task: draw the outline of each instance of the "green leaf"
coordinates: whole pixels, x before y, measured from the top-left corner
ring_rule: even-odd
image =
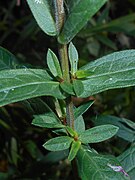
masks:
[[[59,119],[55,117],[54,114],[50,113],[44,113],[46,114],[36,115],[35,115],[33,120],[32,123],[32,124],[40,127],[51,128],[60,128],[65,127],[65,126],[61,124],[60,120],[57,120]]]
[[[77,154],[77,161],[79,174],[81,179],[86,180],[104,180],[102,179],[109,180],[129,180],[130,178],[125,176],[122,172],[117,172],[113,170],[113,169],[109,167],[109,163],[110,164],[113,166],[121,166],[121,165],[115,157],[111,156],[100,155],[95,153],[93,153],[88,149],[81,147],[83,148],[80,148]]]
[[[73,87],[77,97],[81,95],[84,91],[84,89],[82,81],[78,80],[73,80]]]
[[[47,163],[49,164],[53,164],[61,161],[62,160],[67,158],[68,156],[69,151],[68,150],[65,150],[61,151],[49,152],[45,157],[44,155],[44,160],[42,157],[41,161],[42,160]]]
[[[100,125],[102,126],[97,126],[93,128],[87,130],[81,133],[80,132],[79,139],[80,141],[84,143],[96,143],[104,141],[110,138],[116,134],[119,128],[115,126],[111,125]]]
[[[71,136],[73,137],[77,135],[77,132],[72,129],[71,127],[67,126],[65,127],[68,132],[70,135]]]
[[[93,121],[96,125],[111,124],[116,126],[119,127],[119,130],[116,135],[119,137],[122,137],[120,138],[127,140],[125,141],[134,142],[135,140],[135,123],[127,119],[123,118],[119,118],[114,116],[107,115],[103,115],[101,116],[97,116]]]
[[[83,114],[93,105],[94,101],[92,100],[93,101],[89,101],[85,103],[74,109],[74,113],[75,119],[79,117],[79,116]]]
[[[135,50],[126,50],[124,51],[116,52],[98,59],[97,60],[87,64],[87,65],[81,68],[84,70],[88,70],[94,73],[87,79],[82,81],[84,88],[84,93],[81,94],[80,97],[87,97],[109,89],[120,88],[126,87],[133,86],[135,85]]]
[[[76,156],[79,149],[80,149],[81,143],[80,141],[73,141],[71,147],[70,152],[68,158],[69,161],[72,161],[75,157]]]
[[[85,78],[86,78],[92,75],[93,73],[91,71],[87,70],[79,70],[76,72],[76,76],[78,79]]]
[[[46,142],[46,143],[42,146],[48,150],[53,151],[59,151],[64,150],[69,148],[71,143],[72,143],[73,139],[67,136],[63,136],[59,137],[53,138]]]
[[[37,69],[17,69],[15,70],[4,70],[0,71],[0,106],[6,105],[7,104],[24,100],[35,97],[48,95],[49,96],[53,96],[61,99],[65,97],[61,94],[61,92],[59,88],[59,84],[58,82],[54,82],[45,70]]]
[[[62,75],[61,68],[57,57],[49,48],[47,55],[47,64],[50,70],[54,77],[58,77],[62,79]]]
[[[69,94],[74,95],[75,95],[74,91],[73,86],[72,84],[66,81],[64,81],[60,83],[60,88],[61,86],[62,90]]]
[[[77,120],[76,118],[74,124],[75,128],[74,126],[76,132],[80,133],[85,131],[85,123],[83,118],[82,115],[78,117],[77,116]]]
[[[71,73],[73,76],[76,72],[78,68],[78,53],[75,47],[72,42],[69,44],[68,52],[69,56],[69,57],[71,68]]]
[[[135,174],[135,144],[133,144],[133,145],[118,157],[118,159],[127,173],[128,173],[131,179],[132,180],[134,180]]]
[[[92,16],[102,7],[107,0],[95,0],[97,1],[90,0],[75,0],[73,1],[69,1],[69,14],[63,28],[62,32],[59,37],[59,42],[64,43],[62,44],[70,42],[73,38],[85,25]]]
[[[75,125],[75,129],[77,132],[81,132],[85,131],[85,125],[84,120],[82,116],[83,112],[84,114],[94,102],[95,101],[90,101],[86,103],[79,106],[80,107],[74,108]]]
[[[51,14],[49,5],[47,0],[38,0],[40,1],[32,0],[27,0],[29,6],[31,10],[33,15],[37,22],[40,28],[47,34],[51,36],[55,36],[56,34],[56,30],[55,23]]]
[[[11,53],[7,50],[1,47],[0,48],[0,70],[11,69],[16,69],[16,67],[18,64],[16,57]]]

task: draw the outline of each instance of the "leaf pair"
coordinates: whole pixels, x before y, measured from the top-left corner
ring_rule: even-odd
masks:
[[[66,21],[63,27],[62,32],[59,36],[59,42],[65,44],[71,41],[76,34],[81,30],[88,21],[104,4],[107,0],[95,0],[97,1],[89,0],[83,0],[85,1],[79,0],[76,0],[72,1],[66,2],[69,9],[69,13],[68,13]],[[51,36],[53,36],[57,35],[56,26],[51,12],[53,8],[52,9],[52,4],[50,3],[46,0],[28,0],[28,4],[38,24],[42,30],[46,33]],[[57,16],[56,19],[58,18]]]
[[[74,159],[77,154],[77,153],[81,146],[81,143],[85,144],[90,143],[95,143],[100,142],[106,140],[110,138],[116,134],[118,130],[118,127],[111,125],[101,125],[103,126],[98,126],[85,131],[80,133],[81,134],[77,135],[77,132],[71,131],[73,129],[66,127],[66,128],[70,134],[71,136],[72,137],[66,136],[64,136],[53,138],[46,142],[43,146],[47,149],[51,151],[59,151],[67,149],[71,147],[68,159],[70,160],[70,161]]]

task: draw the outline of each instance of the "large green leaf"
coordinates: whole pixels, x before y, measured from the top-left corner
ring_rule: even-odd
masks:
[[[54,82],[45,70],[35,69],[17,69],[15,70],[6,70],[0,71],[0,105],[2,106],[11,103],[27,99],[39,96],[47,95],[49,96],[53,96],[59,98],[63,98],[63,96],[60,91],[59,88],[59,84],[58,82]]]
[[[69,4],[69,13],[67,19],[65,23],[61,35],[60,33],[59,41],[62,43],[67,43],[72,40],[72,39],[85,25],[92,16],[102,7],[107,0],[95,0],[97,1],[91,0],[72,0],[74,1],[69,1],[68,6]]]
[[[71,143],[72,143],[73,139],[67,136],[62,136],[54,138],[53,138],[46,142],[46,143],[42,146],[48,150],[53,151],[59,151],[64,150],[69,148]]]
[[[114,116],[106,115],[101,115],[103,116],[99,116],[94,119],[93,122],[97,125],[110,124],[115,125],[119,127],[119,131],[117,132],[117,136],[121,137],[121,138],[126,140],[130,142],[134,142],[135,140],[135,123],[127,119],[123,118],[119,118]]]
[[[82,67],[82,69],[91,71],[92,73],[93,74],[86,79],[87,80],[82,81],[84,88],[84,93],[81,94],[80,97],[87,97],[94,94],[110,89],[127,87],[130,86],[134,86],[135,84],[135,50],[126,50],[124,51],[116,52],[109,55],[103,57],[87,64],[86,66]]]
[[[18,64],[17,60],[14,55],[7,50],[1,47],[0,48],[0,70],[11,69],[15,69]]]
[[[118,157],[118,159],[122,165],[123,167],[130,176],[131,180],[134,180],[135,176],[135,144],[133,144],[133,145]]]
[[[81,179],[86,180],[127,180],[125,179],[129,180],[130,178],[125,176],[122,172],[117,172],[113,170],[113,169],[109,167],[109,165],[116,166],[120,166],[120,164],[116,158],[111,156],[112,157],[108,156],[101,155],[94,153],[87,149],[81,148],[80,149],[77,155],[77,161],[79,174],[81,178]]]
[[[60,128],[65,127],[60,121],[57,117],[58,116],[54,116],[54,114],[50,112],[48,113],[47,113],[39,115],[35,115],[33,120],[32,123],[32,124],[40,127],[51,128]]]
[[[97,126],[93,128],[87,130],[81,133],[80,133],[79,137],[80,141],[82,141],[84,143],[94,143],[101,142],[110,138],[116,134],[118,130],[118,127],[111,125],[100,125],[102,126]]]
[[[49,4],[47,0],[27,0],[29,6],[38,24],[43,31],[47,34],[51,36],[55,36],[56,34],[56,30],[55,23],[51,14]]]

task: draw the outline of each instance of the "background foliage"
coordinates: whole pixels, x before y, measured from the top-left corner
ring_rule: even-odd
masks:
[[[67,151],[59,152],[55,153],[46,151],[42,146],[43,143],[51,137],[55,137],[56,132],[52,134],[50,130],[35,127],[31,125],[33,114],[40,114],[45,112],[48,108],[43,100],[55,110],[50,101],[49,101],[47,97],[41,99],[37,98],[5,106],[0,108],[0,179],[32,179],[36,180],[41,179],[67,179],[72,178],[72,174],[70,164],[65,158],[67,155]],[[114,0],[109,2],[87,23],[87,27],[83,28],[74,40],[74,43],[79,52],[80,60],[80,67],[88,62],[111,52],[118,50],[131,49],[135,49],[135,16],[134,12],[135,6],[134,0],[123,0],[122,4],[120,0]],[[46,62],[45,60],[48,47],[55,52],[57,50],[55,46],[56,42],[55,38],[50,38],[41,31],[33,18],[26,2],[22,1],[20,6],[16,6],[16,0],[9,1],[5,0],[0,2],[0,15],[1,19],[0,26],[0,45],[9,50],[14,54],[15,54],[18,60],[13,57],[12,62],[7,56],[6,61],[0,61],[0,69],[15,69],[19,67],[23,68],[24,72],[26,67],[42,67],[46,68]],[[135,171],[135,159],[135,135],[134,131],[135,127],[134,122],[135,113],[134,109],[135,103],[135,90],[134,86],[129,88],[115,90],[111,90],[86,98],[74,98],[74,104],[78,105],[89,100],[96,100],[94,104],[84,115],[87,123],[87,127],[91,127],[95,124],[102,124],[102,117],[111,114],[111,118],[118,116],[115,123],[121,130],[115,138],[104,142],[92,145],[96,149],[102,154],[110,153],[118,157],[127,171],[133,178]],[[123,117],[132,121],[129,121],[122,119]]]

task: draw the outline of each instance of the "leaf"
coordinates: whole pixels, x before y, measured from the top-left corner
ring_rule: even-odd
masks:
[[[69,57],[71,68],[71,74],[73,75],[77,72],[78,66],[78,53],[75,47],[72,42],[69,44],[68,52],[69,56]]]
[[[122,172],[117,172],[113,170],[113,169],[108,166],[110,164],[116,166],[121,166],[117,159],[115,157],[111,156],[101,155],[94,153],[93,153],[88,149],[81,147],[83,148],[80,148],[77,154],[77,161],[79,174],[81,179],[86,180],[90,180],[88,179],[95,180],[104,180],[102,179],[109,180],[129,180],[130,178],[125,176]]]
[[[50,128],[61,128],[65,127],[65,126],[61,124],[60,120],[57,120],[59,119],[55,117],[54,114],[50,113],[44,113],[46,114],[36,115],[35,115],[33,120],[32,123],[33,125],[41,127]]]
[[[134,142],[135,140],[135,123],[127,119],[123,118],[119,118],[114,116],[107,115],[104,115],[96,117],[93,121],[96,125],[111,124],[116,126],[119,127],[119,130],[116,135],[119,137],[121,137],[121,138],[126,140],[130,142]]]
[[[59,88],[59,84],[58,82],[54,82],[45,70],[37,69],[18,69],[14,70],[6,70],[0,71],[0,106],[6,105],[7,104],[24,100],[35,97],[42,96],[53,96],[61,99],[65,97],[61,94],[61,92]]]
[[[59,42],[64,44],[70,42],[73,38],[85,25],[92,16],[102,7],[107,0],[95,0],[97,1],[89,0],[84,0],[86,1],[79,0],[75,0],[73,1],[69,1],[69,14],[63,28],[62,32],[59,37]]]
[[[43,158],[45,159],[40,159],[44,161],[42,162],[45,162],[49,164],[53,164],[62,160],[66,158],[67,158],[69,152],[67,151],[69,150],[66,150],[62,151],[50,152]]]
[[[47,55],[47,64],[50,70],[54,77],[58,77],[62,79],[62,73],[61,68],[57,57],[49,48]]]
[[[40,28],[47,34],[51,36],[55,36],[56,34],[56,30],[55,23],[51,14],[49,4],[48,6],[48,1],[46,0],[27,0],[29,6],[31,10],[33,15],[37,22]]]
[[[61,86],[62,90],[69,94],[74,95],[75,95],[74,91],[73,86],[72,84],[66,81],[64,81],[60,83],[60,88]]]
[[[76,156],[79,149],[80,149],[81,143],[80,141],[73,141],[71,147],[70,152],[68,158],[69,161],[72,161],[75,157]]]
[[[87,130],[81,133],[80,132],[79,139],[80,141],[84,143],[96,143],[104,141],[110,138],[116,134],[119,128],[115,126],[111,125],[100,125],[102,126],[97,126],[93,128]]]
[[[16,67],[18,64],[16,57],[11,53],[7,50],[1,47],[0,48],[0,70],[11,69],[16,69]]]
[[[86,78],[92,75],[93,73],[91,71],[87,70],[78,70],[76,73],[76,75],[77,79]]]
[[[57,117],[53,111],[48,105],[47,102],[44,101],[39,97],[35,98],[34,98],[23,101],[20,103],[23,104],[25,106],[25,110],[26,110],[31,114],[33,115],[38,114],[44,114],[46,112],[50,112],[54,114],[54,116],[55,116]],[[50,96],[49,99],[50,102],[52,100]]]
[[[59,151],[64,150],[69,148],[71,143],[72,143],[73,139],[67,136],[61,136],[59,137],[53,138],[46,142],[43,146],[45,149],[52,151]]]
[[[87,64],[87,65],[81,68],[84,70],[88,70],[94,73],[91,76],[85,80],[82,81],[84,88],[84,93],[81,94],[80,97],[87,97],[101,92],[110,89],[127,87],[135,85],[135,50],[126,50],[124,51],[116,52],[98,59],[97,60]]]
[[[75,119],[74,124],[75,128],[74,126],[76,132],[80,133],[85,131],[85,123],[83,118],[82,115],[76,118],[78,119]]]
[[[84,91],[84,89],[82,81],[78,80],[73,80],[73,87],[77,97],[81,95]]]
[[[83,114],[93,105],[94,101],[89,101],[85,103],[74,109],[74,113],[75,119],[79,117],[79,116]]]
[[[85,125],[84,120],[82,116],[82,114],[86,112],[89,108],[90,107],[91,107],[94,102],[95,101],[90,101],[86,103],[79,106],[80,107],[74,108],[74,112],[75,124],[75,129],[77,132],[81,132],[85,131]]]
[[[132,146],[119,156],[118,157],[117,159],[119,160],[123,167],[129,175],[131,179],[132,180],[134,180],[135,174],[135,144],[132,145]]]
[[[75,137],[77,134],[78,133],[71,128],[72,127],[67,126],[65,127],[67,131],[70,135],[70,136]]]

